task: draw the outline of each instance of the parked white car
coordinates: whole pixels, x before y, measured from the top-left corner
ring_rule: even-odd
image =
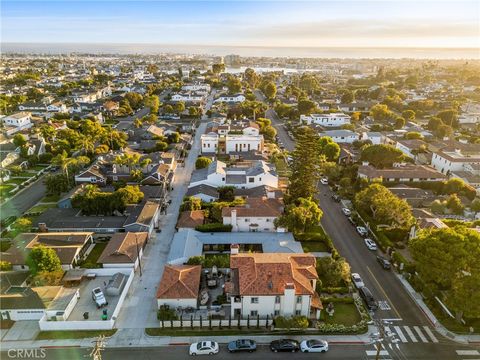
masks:
[[[219,346],[217,342],[209,341],[204,341],[200,342],[194,343],[190,345],[189,354],[194,356],[197,355],[213,355],[218,353],[219,351]]]
[[[376,251],[377,249],[377,244],[371,239],[367,238],[364,240],[365,244],[369,250]]]
[[[102,291],[99,287],[92,289],[92,299],[95,301],[97,308],[100,308],[104,306],[108,305],[108,303]]]
[[[351,210],[350,210],[347,208],[342,208],[342,211],[345,216],[350,216],[351,214]]]
[[[310,340],[303,340],[300,345],[300,350],[305,353],[314,352],[318,352],[322,353],[328,351],[328,342],[324,340],[319,340],[314,339]]]
[[[365,227],[361,226],[357,226],[356,229],[359,235],[364,236],[368,235],[368,231]]]
[[[357,289],[359,289],[365,286],[365,285],[363,281],[358,273],[352,273],[351,276],[352,281]]]
[[[320,181],[322,185],[328,185],[328,178],[322,178]]]

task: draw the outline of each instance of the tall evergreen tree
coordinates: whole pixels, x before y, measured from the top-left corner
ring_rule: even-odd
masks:
[[[317,191],[317,184],[320,178],[321,163],[325,161],[324,156],[320,155],[319,142],[319,136],[311,128],[305,127],[298,131],[296,148],[291,155],[293,160],[292,161],[289,190],[290,200],[292,202],[299,198],[314,198]]]

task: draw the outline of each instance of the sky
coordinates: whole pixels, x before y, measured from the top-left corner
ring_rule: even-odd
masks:
[[[99,43],[120,44],[124,43],[159,44],[290,47],[367,47],[480,48],[480,1],[412,1],[408,0],[376,1],[210,1],[69,1],[15,1],[1,0],[1,42],[50,43]]]

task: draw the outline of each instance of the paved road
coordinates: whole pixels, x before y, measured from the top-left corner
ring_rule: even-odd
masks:
[[[229,354],[225,349],[225,345],[221,345],[220,353],[212,357],[208,356],[201,357],[222,360],[238,359],[265,360],[292,359],[322,359],[357,360],[362,359],[371,360],[375,359],[375,350],[373,346],[353,345],[340,345],[332,344],[328,352],[323,354],[285,353],[272,353],[266,345],[260,345],[256,353],[236,354]],[[477,348],[446,344],[419,347],[414,345],[401,346],[399,350],[382,350],[380,359],[411,360],[476,360],[480,355]],[[102,354],[102,359],[106,360],[123,359],[142,360],[173,359],[177,360],[184,359],[190,359],[187,346],[178,346],[154,348],[123,348],[109,349],[107,343],[107,348]],[[0,353],[2,359],[33,359],[62,360],[66,359],[73,360],[89,358],[90,349],[69,348],[71,349],[37,349],[35,354],[21,357],[12,349],[10,353],[4,352]],[[45,357],[41,356],[45,350]]]
[[[21,216],[24,212],[32,207],[45,196],[46,187],[43,183],[44,177],[42,176],[35,182],[18,194],[1,205],[0,218],[1,220],[10,216]]]

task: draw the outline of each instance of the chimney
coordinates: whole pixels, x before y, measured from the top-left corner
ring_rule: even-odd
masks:
[[[237,220],[237,211],[236,209],[232,209],[231,212],[231,219],[232,231],[238,231]]]
[[[48,230],[46,226],[46,223],[39,223],[38,226],[39,232],[48,232]]]
[[[239,244],[231,244],[230,249],[230,255],[235,255],[239,254]]]

